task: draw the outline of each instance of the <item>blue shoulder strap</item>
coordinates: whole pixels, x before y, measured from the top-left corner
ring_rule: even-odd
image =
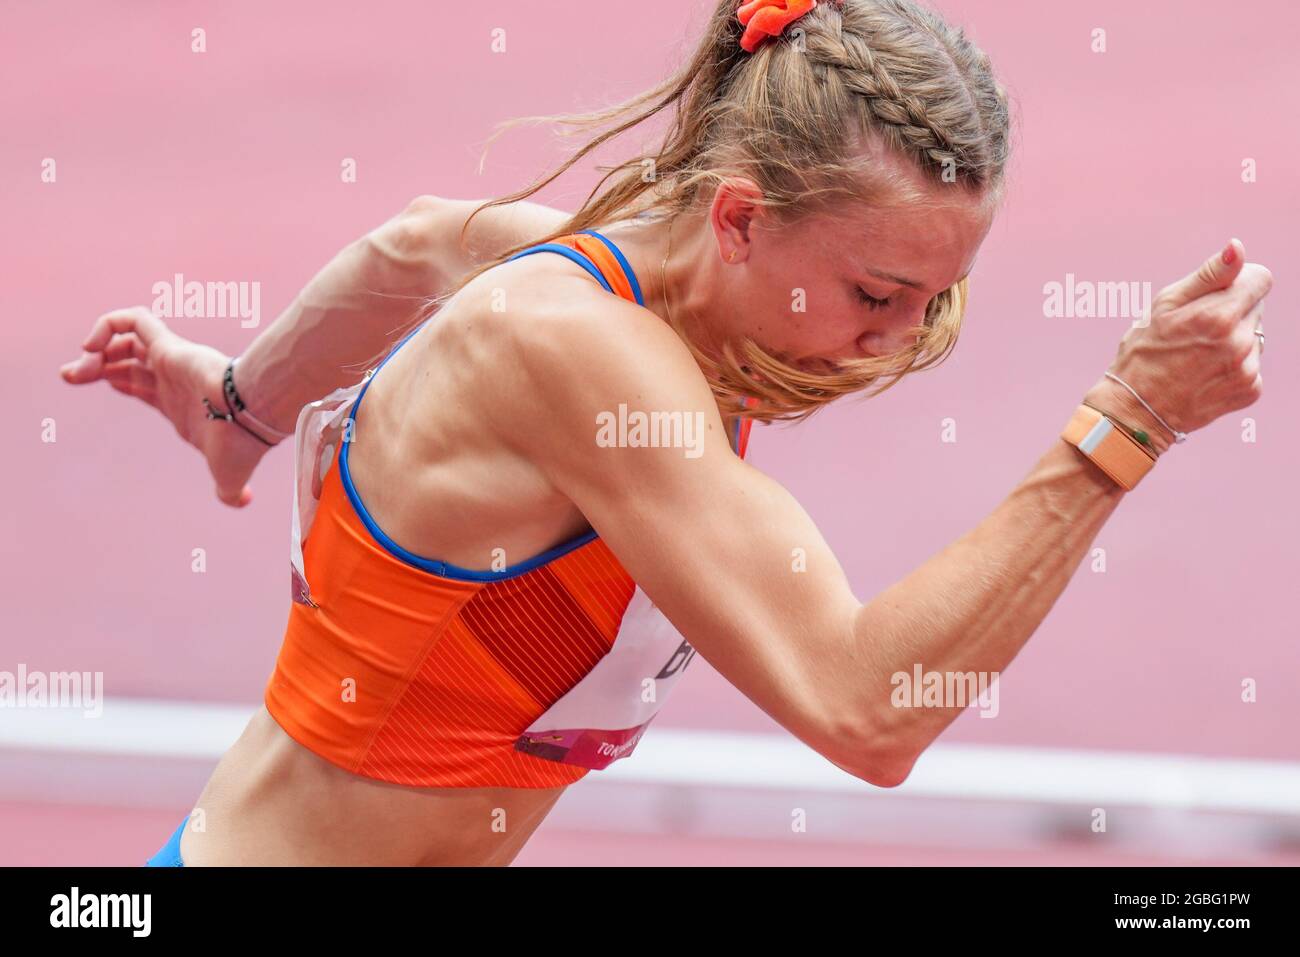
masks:
[[[507,262],[532,254],[542,252],[552,252],[557,253],[578,264],[594,277],[607,291],[613,293],[613,289],[597,266],[582,253],[570,247],[555,243],[544,243],[523,250],[510,257]]]
[[[553,252],[562,255],[581,266],[598,281],[605,290],[613,295],[614,291],[598,266],[580,251],[558,243],[543,243],[520,251],[507,259],[509,261],[539,252]],[[593,236],[606,246],[620,266],[638,304],[644,306],[642,291],[634,271],[625,256],[615,243],[595,230],[579,230],[580,234]]]

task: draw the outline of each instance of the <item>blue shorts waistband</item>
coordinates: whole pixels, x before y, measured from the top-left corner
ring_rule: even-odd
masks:
[[[145,866],[154,867],[183,867],[184,863],[181,856],[180,846],[185,827],[189,820],[189,815],[187,814],[165,845],[152,857],[147,861]]]

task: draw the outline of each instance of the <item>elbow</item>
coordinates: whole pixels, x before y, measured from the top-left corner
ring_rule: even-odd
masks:
[[[436,267],[439,257],[440,244],[444,241],[452,211],[452,201],[431,195],[420,195],[411,200],[402,211],[366,236],[367,246],[377,259],[383,269],[392,272],[426,274]]]
[[[904,754],[876,755],[856,772],[851,772],[861,779],[879,788],[895,788],[904,783],[910,775],[916,760],[915,756]]]
[[[888,752],[879,750],[868,753],[858,753],[855,765],[844,768],[850,773],[862,780],[879,788],[896,788],[905,782],[910,775],[918,756],[908,751]]]
[[[900,786],[909,777],[922,750],[896,729],[877,721],[865,720],[856,722],[838,722],[832,737],[834,744],[821,753],[843,770],[868,783],[881,788],[894,788]]]
[[[426,264],[435,258],[437,249],[449,225],[452,214],[452,201],[425,193],[412,199],[401,213],[392,221],[391,244],[396,259],[403,263]]]

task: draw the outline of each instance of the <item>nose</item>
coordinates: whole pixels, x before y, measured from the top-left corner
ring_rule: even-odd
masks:
[[[899,310],[879,320],[875,327],[862,335],[859,340],[859,346],[867,353],[875,357],[891,355],[911,347],[915,342],[915,333],[908,331],[924,323],[925,315],[925,307],[918,309]]]

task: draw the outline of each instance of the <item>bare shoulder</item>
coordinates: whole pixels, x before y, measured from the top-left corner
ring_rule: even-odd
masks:
[[[462,200],[424,194],[414,198],[400,212],[368,234],[367,241],[380,253],[379,262],[436,277],[432,285],[444,287],[482,263],[496,257],[502,251],[546,235],[562,227],[569,217],[568,213],[529,201],[522,201],[496,206],[486,206],[486,200]]]
[[[476,344],[474,361],[485,381],[493,382],[510,413],[505,423],[514,436],[558,438],[571,428],[587,432],[596,415],[625,405],[653,409],[697,411],[719,418],[713,396],[694,358],[675,332],[654,313],[599,287],[581,267],[559,256],[538,254],[494,267],[461,290],[466,302],[457,306],[458,322],[475,326],[466,337]]]

